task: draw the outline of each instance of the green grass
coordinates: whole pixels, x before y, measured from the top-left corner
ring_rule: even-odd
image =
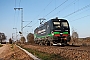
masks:
[[[14,44],[11,44],[11,48],[13,48]]]
[[[0,47],[4,46],[0,44]]]
[[[42,60],[70,60],[68,59],[63,57],[58,54],[49,54],[44,52],[36,51],[38,50],[33,50],[29,48],[23,48],[26,50],[36,56]]]

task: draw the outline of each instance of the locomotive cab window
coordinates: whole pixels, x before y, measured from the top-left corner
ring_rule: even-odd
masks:
[[[68,23],[67,22],[63,22],[60,24],[64,27],[68,27]]]
[[[53,22],[55,26],[56,25],[60,25],[60,22]]]
[[[60,28],[60,22],[53,22],[55,28]]]

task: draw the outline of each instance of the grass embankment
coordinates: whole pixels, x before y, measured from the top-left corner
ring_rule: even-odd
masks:
[[[4,46],[0,44],[0,47]]]
[[[42,60],[70,60],[68,59],[63,57],[58,54],[49,54],[44,52],[36,51],[38,50],[33,50],[29,48],[23,48],[26,50],[36,56]]]

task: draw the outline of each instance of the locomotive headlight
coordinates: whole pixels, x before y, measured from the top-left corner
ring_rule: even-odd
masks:
[[[62,35],[64,33],[59,33]]]
[[[51,32],[53,36],[54,34],[53,30],[52,32]]]
[[[54,35],[54,33],[51,34]]]

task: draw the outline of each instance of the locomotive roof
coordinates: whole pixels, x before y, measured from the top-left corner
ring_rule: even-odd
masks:
[[[64,21],[68,21],[65,19],[50,19],[52,20],[59,21],[57,20]]]
[[[59,21],[57,20],[64,21],[68,21],[65,19],[58,19],[58,17],[48,20],[51,21]],[[48,22],[49,21],[45,22],[45,23],[40,25],[40,26],[35,29],[36,30],[40,27],[44,25],[44,24]]]

